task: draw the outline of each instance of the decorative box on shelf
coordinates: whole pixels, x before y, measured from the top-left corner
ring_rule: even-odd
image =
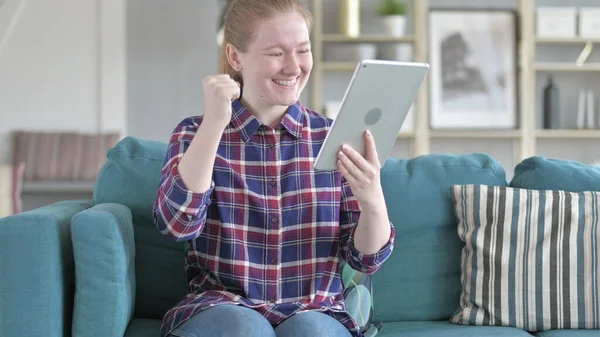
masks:
[[[580,37],[585,37],[596,38],[600,37],[600,7],[582,7],[579,11],[579,33]]]
[[[568,38],[576,36],[577,24],[577,9],[574,7],[545,7],[537,7],[537,26],[536,32],[538,37],[557,38]]]

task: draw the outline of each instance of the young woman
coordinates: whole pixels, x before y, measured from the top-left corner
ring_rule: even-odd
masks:
[[[233,0],[226,14],[220,74],[204,79],[205,115],[185,119],[175,128],[170,140],[154,211],[157,228],[168,238],[191,243],[185,264],[190,283],[189,294],[166,313],[162,327],[162,336],[361,336],[356,321],[346,312],[340,275],[340,263],[345,260],[353,269],[373,274],[392,252],[395,233],[393,225],[389,222],[379,178],[380,167],[371,135],[364,134],[368,150],[364,157],[352,148],[345,147],[339,151],[338,171],[315,171],[312,166],[331,124],[331,120],[303,106],[298,100],[313,68],[310,39],[311,16],[300,0]]]

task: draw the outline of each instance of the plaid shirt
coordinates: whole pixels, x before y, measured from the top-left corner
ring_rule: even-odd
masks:
[[[275,127],[264,125],[245,108],[238,99],[232,103],[232,120],[223,133],[216,157],[210,188],[203,193],[195,193],[187,189],[179,174],[177,164],[192,140],[202,120],[201,116],[184,119],[175,129],[170,140],[154,211],[155,224],[162,234],[173,240],[190,242],[185,266],[190,283],[190,292],[184,299],[165,314],[161,334],[165,336],[179,325],[201,310],[220,304],[239,304],[255,309],[275,326],[295,313],[308,310],[319,310],[339,320],[356,336],[361,336],[356,321],[346,312],[339,266],[342,258],[354,269],[367,273],[374,273],[392,252],[395,233],[394,228],[387,244],[377,254],[363,255],[353,245],[353,232],[360,215],[358,203],[339,171],[314,170],[312,165],[331,125],[331,120],[297,103],[290,107],[279,125]]]

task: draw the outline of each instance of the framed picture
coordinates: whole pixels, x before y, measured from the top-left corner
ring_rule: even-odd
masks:
[[[518,90],[517,85],[517,16],[514,11],[493,9],[455,10],[431,10],[429,14],[430,44],[430,122],[432,128],[487,128],[504,129],[517,127]]]

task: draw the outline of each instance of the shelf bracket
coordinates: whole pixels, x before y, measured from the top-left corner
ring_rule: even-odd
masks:
[[[593,49],[593,44],[591,41],[587,41],[583,49],[578,57],[576,61],[576,65],[578,68],[582,66],[586,61],[591,53]]]

